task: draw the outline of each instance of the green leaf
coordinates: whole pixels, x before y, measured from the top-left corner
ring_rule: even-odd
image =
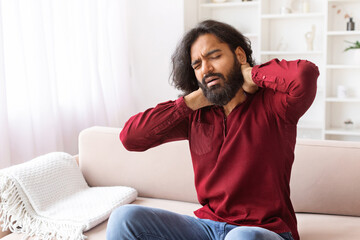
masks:
[[[347,51],[353,49],[360,49],[360,41],[351,42],[346,40],[345,41],[345,42],[350,43],[352,44],[343,51]]]

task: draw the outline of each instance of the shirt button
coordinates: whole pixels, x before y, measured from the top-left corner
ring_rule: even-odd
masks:
[[[262,79],[265,79],[266,77],[267,76],[263,76]]]

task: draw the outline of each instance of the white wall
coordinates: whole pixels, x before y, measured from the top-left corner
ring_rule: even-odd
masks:
[[[131,55],[132,79],[137,83],[141,84],[141,88],[134,88],[133,92],[136,103],[136,108],[132,114],[136,112],[145,110],[146,108],[154,106],[158,103],[172,99],[176,99],[180,92],[174,89],[169,82],[169,77],[171,70],[171,56],[177,44],[184,32],[184,0],[131,0],[129,4],[128,20]]]

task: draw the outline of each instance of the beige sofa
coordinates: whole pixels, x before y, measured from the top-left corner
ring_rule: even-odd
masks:
[[[309,140],[298,140],[296,147],[296,156],[291,180],[292,198],[295,209],[297,213],[299,231],[302,240],[360,240],[360,142],[321,141]],[[89,185],[94,186],[122,185],[131,186],[137,189],[140,197],[133,203],[148,206],[162,208],[184,214],[193,215],[193,211],[199,207],[193,182],[193,175],[190,156],[187,141],[169,143],[144,152],[130,152],[126,151],[119,140],[119,128],[93,127],[83,131],[79,137],[79,165]],[[105,240],[106,222],[85,233],[89,240]],[[10,234],[2,238],[2,240],[21,239],[20,235]]]

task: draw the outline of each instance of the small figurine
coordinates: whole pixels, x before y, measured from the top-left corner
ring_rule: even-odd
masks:
[[[346,119],[348,120],[344,121],[345,127],[347,129],[352,129],[354,125],[353,121],[350,119]]]

